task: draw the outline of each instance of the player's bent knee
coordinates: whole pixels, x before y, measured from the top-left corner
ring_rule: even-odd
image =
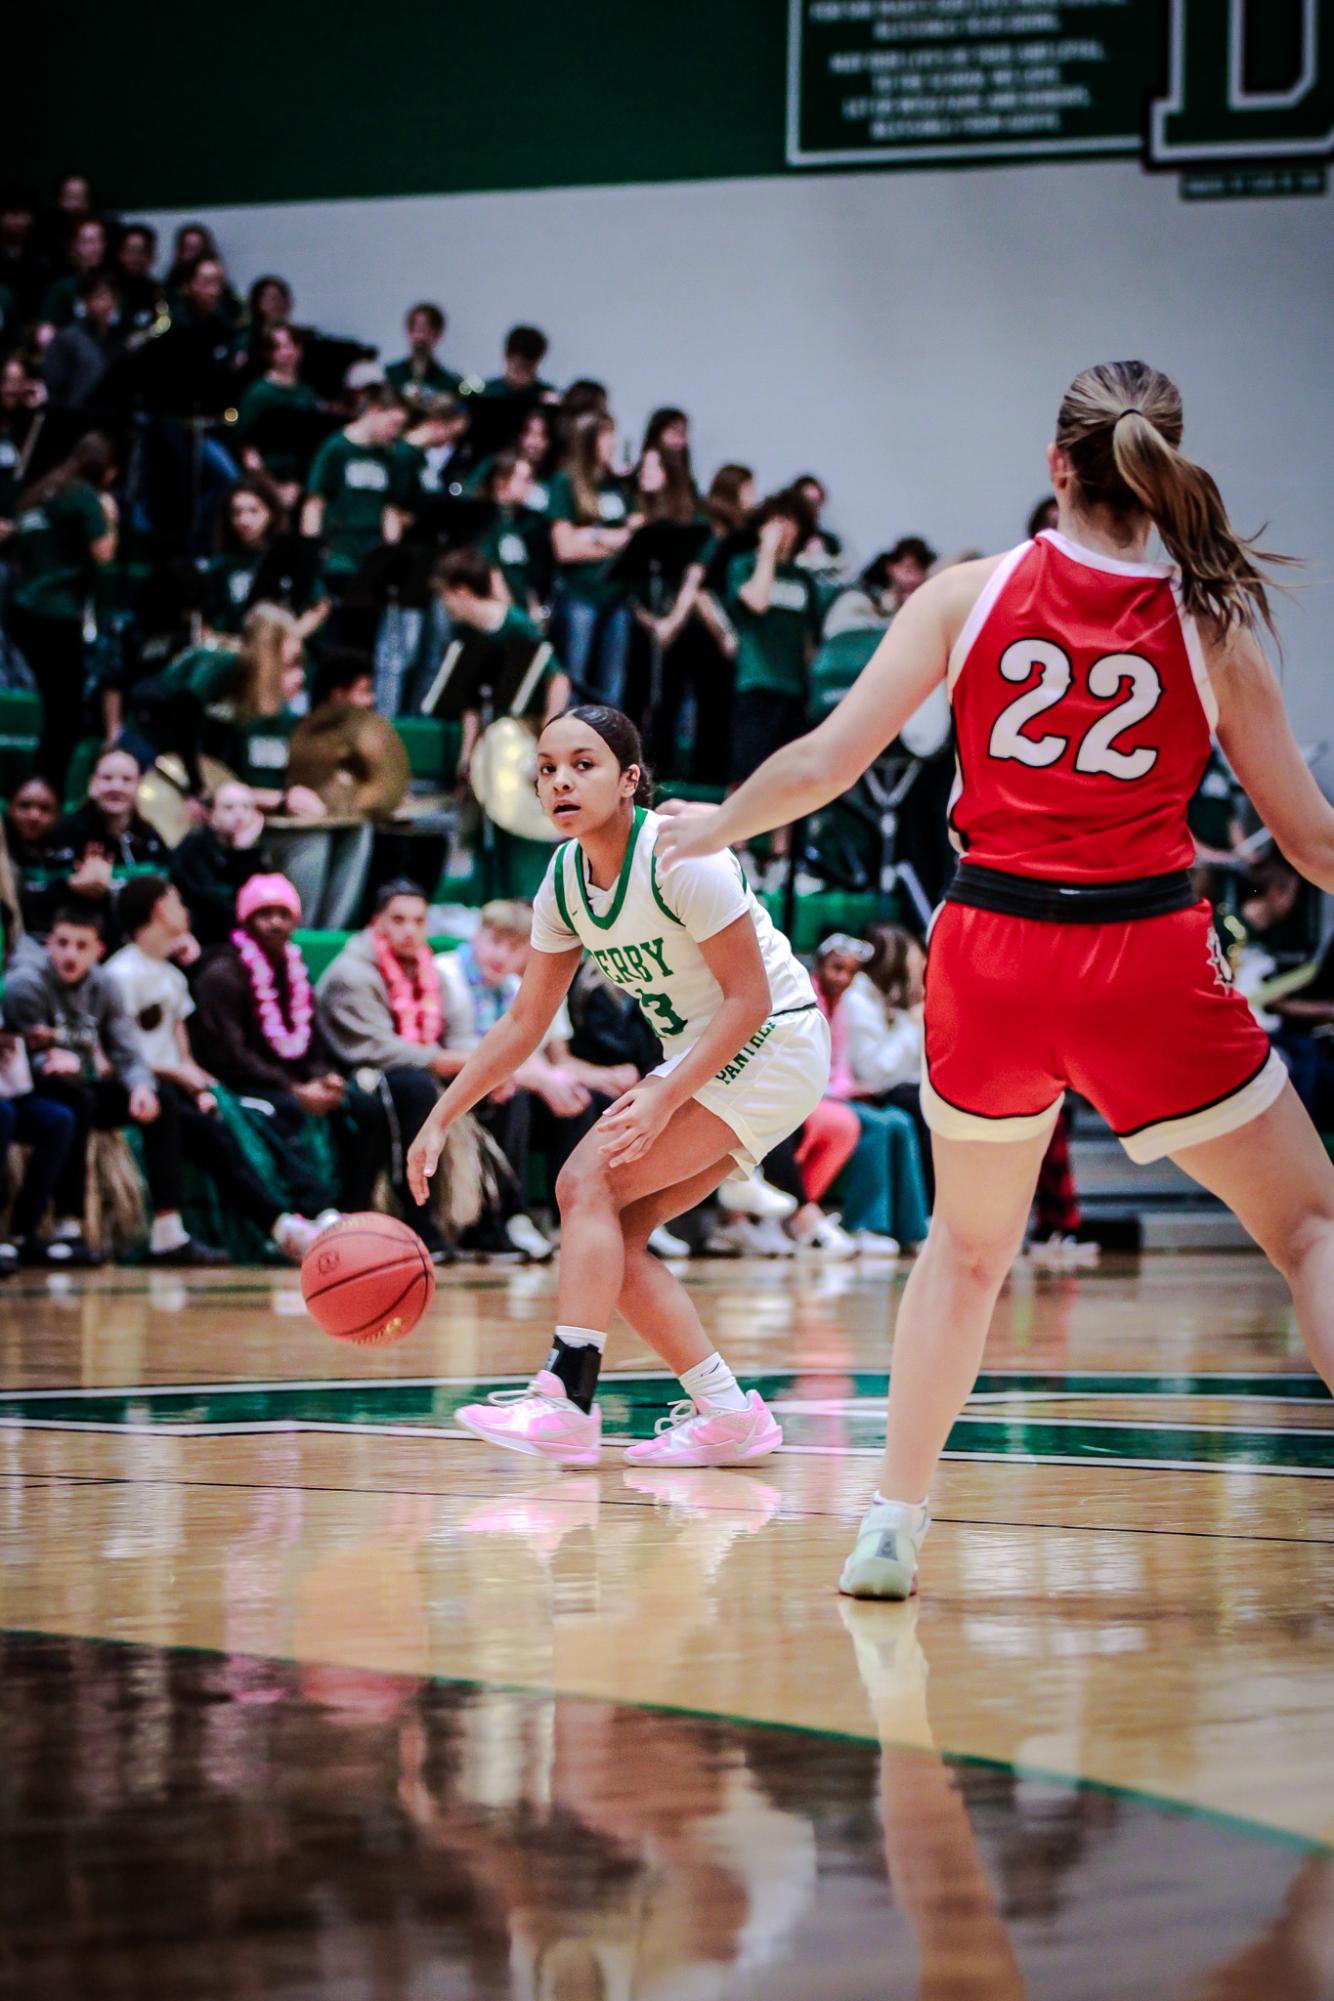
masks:
[[[561,1216],[567,1216],[579,1207],[615,1207],[610,1178],[605,1168],[599,1161],[590,1158],[580,1159],[576,1154],[567,1161],[558,1174],[554,1193]]]
[[[1291,1280],[1300,1272],[1309,1258],[1326,1248],[1334,1238],[1334,1215],[1313,1211],[1285,1220],[1281,1228],[1275,1231],[1269,1239],[1260,1239],[1261,1247],[1274,1265],[1285,1278]]]
[[[1022,1232],[1007,1232],[1004,1237],[984,1236],[961,1230],[937,1217],[932,1220],[930,1239],[938,1256],[947,1261],[954,1276],[979,1286],[999,1286],[1007,1275],[1022,1245]]]

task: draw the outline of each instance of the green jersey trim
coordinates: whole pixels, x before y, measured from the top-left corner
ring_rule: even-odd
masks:
[[[567,930],[577,937],[577,932],[572,920],[566,893],[565,878],[565,862],[567,853],[571,843],[562,843],[556,852],[553,868],[553,885],[561,920]]]
[[[606,917],[599,917],[593,910],[589,897],[582,849],[576,843],[576,875],[584,908],[591,923],[602,930],[610,929],[619,917],[629,886],[636,846],[645,817],[645,808],[636,806],[631,830],[613,900]]]
[[[651,859],[650,868],[650,887],[655,901],[662,912],[671,922],[679,927],[683,927],[683,921],[667,904],[661,892],[658,879],[658,867],[656,853]]]

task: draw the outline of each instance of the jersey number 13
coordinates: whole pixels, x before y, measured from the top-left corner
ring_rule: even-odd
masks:
[[[1117,738],[1153,713],[1163,694],[1159,673],[1149,661],[1133,653],[1114,653],[1100,657],[1089,670],[1088,691],[1101,701],[1112,701],[1130,683],[1126,697],[1088,727],[1078,746],[1073,765],[1077,772],[1132,781],[1146,776],[1158,760],[1159,750],[1145,745],[1128,752],[1115,748]],[[1071,686],[1073,670],[1069,656],[1054,642],[1026,638],[1007,647],[999,663],[1001,675],[1010,682],[1025,682],[1039,668],[1041,681],[1007,706],[996,719],[988,746],[991,757],[1041,768],[1056,764],[1070,747],[1071,738],[1054,732],[1035,737],[1022,734],[1023,727],[1061,702]]]

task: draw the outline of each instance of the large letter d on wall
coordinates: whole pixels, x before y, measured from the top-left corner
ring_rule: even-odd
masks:
[[[1156,164],[1236,160],[1318,159],[1334,150],[1334,0],[1171,0],[1170,97],[1151,106],[1149,157]]]

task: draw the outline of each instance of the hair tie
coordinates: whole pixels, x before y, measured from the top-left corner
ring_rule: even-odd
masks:
[[[1143,416],[1144,412],[1137,406],[1127,406],[1120,411],[1114,421],[1113,429],[1124,417],[1131,415]]]

